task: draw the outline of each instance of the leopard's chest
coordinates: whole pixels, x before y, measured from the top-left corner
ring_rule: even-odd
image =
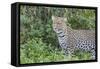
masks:
[[[56,30],[56,33],[58,38],[59,44],[61,47],[61,48],[66,49],[68,46],[68,41],[67,43],[68,40],[66,35],[62,29],[58,29],[60,30]]]

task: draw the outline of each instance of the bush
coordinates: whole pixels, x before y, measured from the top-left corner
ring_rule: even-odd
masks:
[[[44,44],[40,38],[35,38],[31,40],[24,44],[20,46],[20,54],[21,52],[20,58],[21,64],[31,63],[35,63],[50,62],[65,61],[80,60],[89,60],[90,58],[90,54],[87,52],[79,52],[81,51],[75,52],[77,53],[71,56],[68,56],[63,54],[64,52],[57,49],[58,48],[53,49],[51,45],[48,45],[48,47],[45,43]]]
[[[63,52],[60,51],[56,48],[54,51],[51,47],[51,45],[48,45],[48,46],[44,43],[43,43],[41,39],[37,38],[36,38],[34,39],[33,39],[27,42],[27,43],[20,46],[20,50],[21,54],[20,58],[21,64],[30,63],[34,63],[47,62],[51,62],[52,61],[53,62],[61,60],[64,58]]]

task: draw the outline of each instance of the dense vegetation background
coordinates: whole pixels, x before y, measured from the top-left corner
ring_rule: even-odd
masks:
[[[74,29],[95,29],[95,10],[91,9],[85,9],[69,8],[57,8],[51,7],[29,6],[21,6],[20,9],[20,22],[21,26],[20,31],[20,58],[21,64],[29,63],[33,63],[48,62],[64,61],[77,60],[85,60],[89,59],[90,54],[86,52],[77,52],[72,58],[64,55],[63,52],[59,46],[59,45],[56,34],[53,30],[52,25],[52,18],[51,20],[52,15],[54,16],[58,16],[67,18],[68,20],[68,22],[66,22],[66,26],[67,25]]]

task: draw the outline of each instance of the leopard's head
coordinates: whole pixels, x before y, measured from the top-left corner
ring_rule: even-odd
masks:
[[[58,30],[62,30],[66,24],[67,18],[62,17],[52,16],[53,26],[54,31],[56,32]]]

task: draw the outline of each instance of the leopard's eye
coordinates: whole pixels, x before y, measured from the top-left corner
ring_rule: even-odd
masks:
[[[61,24],[59,21],[57,24]]]

